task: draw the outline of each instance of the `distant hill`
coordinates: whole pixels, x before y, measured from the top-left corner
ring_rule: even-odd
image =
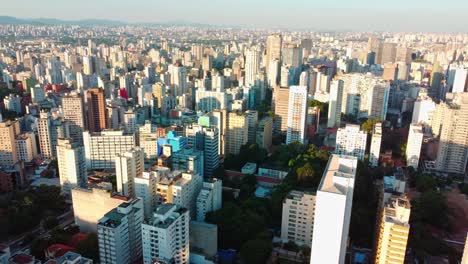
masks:
[[[8,24],[17,25],[21,24],[46,25],[92,25],[115,26],[119,26],[129,24],[124,22],[119,21],[107,20],[97,19],[75,20],[76,21],[70,20],[64,20],[48,18],[38,18],[24,19],[8,16],[0,16],[0,24]]]

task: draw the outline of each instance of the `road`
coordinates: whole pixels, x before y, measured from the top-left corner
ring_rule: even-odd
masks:
[[[9,244],[11,255],[13,255],[19,252],[28,251],[30,247],[30,243],[24,244],[23,243],[24,237],[30,233],[32,233],[35,238],[44,238],[51,235],[50,234],[51,230],[46,231],[44,232],[43,228],[40,226],[10,241]],[[74,221],[74,217],[71,210],[67,212],[57,217],[57,218],[59,222],[59,227],[63,228],[73,223]]]

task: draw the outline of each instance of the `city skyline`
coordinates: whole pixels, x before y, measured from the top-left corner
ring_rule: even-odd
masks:
[[[385,31],[440,32],[466,32],[464,25],[468,22],[468,18],[462,14],[464,9],[468,8],[468,4],[460,0],[451,0],[447,2],[433,1],[425,2],[423,7],[419,1],[406,1],[400,0],[375,3],[369,0],[350,1],[336,0],[326,2],[297,0],[285,2],[281,1],[259,1],[251,2],[244,0],[238,1],[236,5],[226,5],[222,3],[210,2],[205,0],[193,2],[189,1],[180,1],[166,5],[161,1],[155,1],[141,0],[129,2],[120,0],[114,1],[107,0],[96,2],[88,0],[58,4],[53,0],[37,1],[28,0],[20,2],[11,1],[1,7],[0,16],[10,16],[25,19],[31,19],[44,18],[71,21],[97,19],[116,21],[127,23],[200,24],[228,27],[314,30],[319,31]],[[294,12],[285,12],[285,10],[294,10]],[[25,10],[24,6],[30,7]]]

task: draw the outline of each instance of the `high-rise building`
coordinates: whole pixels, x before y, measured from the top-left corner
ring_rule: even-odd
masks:
[[[246,144],[248,141],[248,118],[245,113],[237,112],[230,112],[228,114],[226,130],[226,149],[225,154],[232,154],[236,155],[239,153],[241,146]]]
[[[416,169],[418,168],[421,150],[423,139],[423,126],[419,124],[411,124],[409,129],[409,133],[407,142],[406,151],[407,166],[410,166]]]
[[[380,49],[381,45],[382,45],[380,40],[376,38],[369,38],[368,43],[367,49],[369,53],[373,53],[374,55],[373,57],[374,59],[370,61],[369,60],[369,64],[378,64],[380,61],[381,53]]]
[[[254,110],[247,110],[245,113],[247,114],[248,122],[248,142],[253,143],[255,143],[256,137],[256,133],[258,122],[258,112]]]
[[[196,93],[195,102],[196,110],[202,111],[204,112],[208,112],[212,111],[216,109],[227,109],[229,106],[229,97],[227,93],[223,91],[210,91],[202,87],[197,89]]]
[[[143,171],[142,175],[138,176],[134,179],[135,197],[141,198],[143,202],[144,214],[145,219],[149,220],[152,216],[156,205],[158,173],[154,171],[144,172]]]
[[[285,44],[282,50],[282,62],[283,64],[292,66],[294,68],[298,68],[302,63],[302,49],[299,45],[295,44],[287,43],[289,44]]]
[[[100,218],[101,218],[108,212],[123,203],[129,201],[129,198],[123,196],[113,195],[111,191],[112,187],[110,183],[102,186],[97,186],[90,189],[77,187],[72,189],[71,194],[75,220],[75,224],[79,227],[81,232],[93,233],[97,233],[97,224]]]
[[[124,152],[116,155],[115,160],[115,164],[117,187],[117,191],[123,195],[129,197],[135,197],[135,192],[134,179],[137,177],[142,175],[144,170],[144,154],[143,149],[136,147]]]
[[[283,87],[277,86],[274,88],[273,101],[273,106],[275,117],[274,130],[278,133],[286,133],[288,126],[289,93],[290,95],[289,87]]]
[[[372,86],[373,87],[369,90],[368,103],[368,118],[372,119],[376,119],[385,120],[387,112],[390,89],[389,83],[379,83],[381,84],[376,84]]]
[[[227,120],[228,116],[226,109],[222,109],[220,110],[215,110],[211,112],[210,120],[217,129],[218,131],[218,154],[220,155],[224,155],[226,150],[226,144],[227,124]]]
[[[378,64],[384,65],[386,63],[393,63],[395,62],[396,54],[396,44],[394,43],[383,43],[380,48],[380,52],[381,56],[380,60]]]
[[[196,205],[197,197],[201,189],[203,179],[199,174],[195,174],[191,172],[186,172],[174,171],[170,174],[165,175],[159,180],[157,188],[158,194],[159,204],[170,203],[175,204],[190,210],[190,215],[194,218],[196,214]]]
[[[166,263],[182,264],[189,263],[190,254],[189,249],[189,225],[190,217],[187,209],[174,204],[164,204],[157,207],[152,218],[149,222],[142,224],[142,237],[143,259],[144,263]]]
[[[268,72],[267,73],[268,84],[270,87],[274,87],[278,84],[280,76],[280,67],[281,69],[280,60],[278,59],[273,59],[269,64],[269,68],[267,68]]]
[[[468,84],[467,80],[468,74],[468,69],[466,68],[458,68],[457,70],[456,68],[455,74],[452,91],[452,93],[457,93],[468,92],[467,88],[466,90]]]
[[[16,136],[15,142],[18,158],[19,161],[23,161],[28,162],[32,161],[38,154],[35,134],[31,132],[25,132]]]
[[[186,81],[186,68],[184,67],[179,63],[175,63],[175,64],[169,66],[168,72],[170,72],[171,80],[171,85],[173,89],[173,95],[176,96],[180,96],[186,93],[187,86]]]
[[[57,159],[61,186],[64,193],[70,194],[71,189],[75,187],[80,187],[85,188],[87,185],[87,173],[85,160],[84,147],[80,144],[72,141],[69,137],[68,139],[59,139],[57,147]]]
[[[104,130],[103,132],[91,133],[87,131],[83,132],[83,136],[86,158],[86,165],[88,169],[111,169],[115,168],[115,157],[119,154],[126,152],[136,146],[135,134],[126,134],[120,130]]]
[[[279,34],[273,34],[269,36],[268,35],[266,42],[266,60],[265,65],[267,70],[271,68],[269,67],[271,62],[276,59],[276,60],[280,61],[280,66],[281,64],[281,56],[282,40],[282,36]]]
[[[108,121],[104,90],[100,88],[91,88],[86,91],[87,100],[88,126],[88,130],[91,132],[99,132],[106,128],[107,128],[107,119]]]
[[[50,159],[57,156],[56,148],[57,144],[58,138],[66,138],[70,137],[69,130],[69,122],[63,122],[61,118],[58,117],[54,119],[50,113],[45,112],[41,112],[38,121],[37,129],[38,128],[39,145],[42,158],[46,159]]]
[[[313,233],[311,252],[311,264],[320,263],[333,263],[344,264],[345,260],[350,223],[357,163],[357,157],[337,155],[332,155],[329,160],[319,185],[316,197],[315,215]]]
[[[249,86],[254,85],[258,74],[260,73],[260,59],[261,61],[260,51],[256,48],[258,47],[252,47],[251,49],[247,50],[245,54],[246,58],[245,65],[245,85]]]
[[[141,228],[143,221],[143,204],[141,199],[133,199],[128,202],[121,204],[107,213],[101,218],[99,220],[97,224],[99,247],[99,251],[100,263],[107,264],[119,264],[134,263],[142,258],[142,235]]]
[[[303,245],[307,246],[312,244],[314,221],[316,194],[311,192],[307,192],[292,190],[286,197],[283,202],[281,230],[281,239],[285,242],[291,241],[299,245]]]
[[[221,209],[222,205],[222,181],[216,178],[212,178],[203,182],[202,187],[197,197],[196,214],[196,221],[204,221],[206,213],[217,210]]]
[[[259,121],[258,124],[256,132],[256,142],[260,148],[267,149],[265,150],[270,150],[272,143],[273,122],[273,121],[272,117],[268,116],[266,116]]]
[[[374,125],[371,141],[370,151],[369,156],[369,162],[372,167],[377,167],[379,163],[380,152],[382,139],[382,123],[379,122]]]
[[[337,132],[335,153],[337,154],[351,156],[358,158],[360,160],[364,160],[367,138],[367,133],[361,130],[359,125],[348,124],[343,128],[339,128]]]
[[[413,113],[412,118],[412,123],[430,124],[432,119],[432,117],[436,108],[436,104],[435,103],[429,96],[425,95],[421,95],[421,92],[420,95],[414,103]]]
[[[409,221],[411,209],[409,199],[403,196],[392,196],[387,202],[383,208],[382,217],[379,221],[379,231],[377,235],[377,243],[375,264],[383,264],[390,263],[401,264],[405,263],[406,249],[410,226],[409,225]]]
[[[0,166],[4,166],[7,167],[15,165],[18,161],[18,155],[15,142],[16,137],[19,135],[20,131],[19,122],[15,120],[15,121],[8,120],[0,122],[0,135],[2,139],[2,143],[0,146]]]
[[[447,94],[448,104],[442,103],[437,107],[436,114],[439,118],[435,118],[437,125],[433,125],[432,128],[435,134],[440,136],[436,162],[436,170],[443,172],[455,173],[460,174],[464,174],[466,170],[468,155],[468,93],[460,93],[456,94]]]
[[[286,144],[295,142],[305,143],[306,127],[307,112],[308,102],[308,92],[307,87],[303,86],[292,86],[290,87],[287,125]]]
[[[343,97],[344,83],[342,80],[336,80],[331,83],[329,102],[327,127],[339,127],[341,123],[341,114]]]
[[[73,93],[68,95],[67,95],[62,98],[62,108],[63,116],[64,120],[69,122],[69,134],[73,141],[79,143],[83,143],[83,132],[86,130],[85,112],[84,100],[82,95],[77,93]]]

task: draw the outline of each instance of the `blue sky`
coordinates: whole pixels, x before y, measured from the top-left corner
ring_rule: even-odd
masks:
[[[301,28],[319,30],[368,30],[401,31],[437,31],[441,32],[468,31],[468,0],[446,0],[442,1],[428,0],[290,0],[131,0],[0,0],[0,15],[7,15],[25,18],[36,18],[41,17],[73,20],[94,18],[118,20],[132,22],[170,22],[179,21],[225,25],[257,26],[262,27]]]

